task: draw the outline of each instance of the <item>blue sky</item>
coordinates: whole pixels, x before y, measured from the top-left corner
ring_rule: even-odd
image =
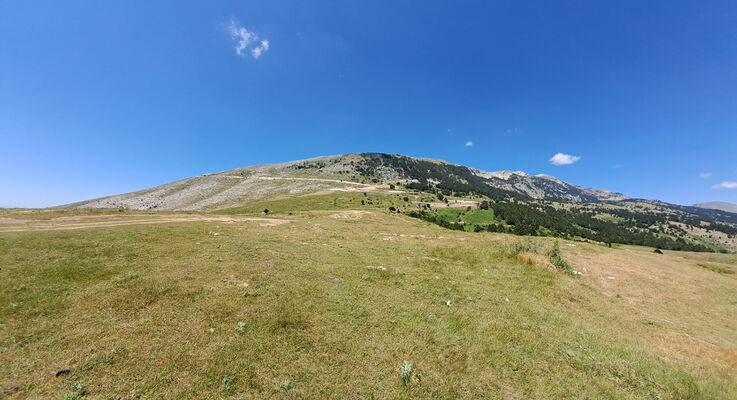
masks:
[[[686,204],[714,200],[737,202],[737,156],[737,4],[733,1],[595,1],[380,1],[309,2],[297,1],[146,2],[1,0],[0,5],[0,206],[31,207],[46,206],[136,190],[199,174],[258,164],[353,152],[383,152],[441,159],[486,170],[513,170],[549,174],[578,185],[615,190],[633,196]],[[575,163],[555,166],[550,159],[558,153],[556,160]]]

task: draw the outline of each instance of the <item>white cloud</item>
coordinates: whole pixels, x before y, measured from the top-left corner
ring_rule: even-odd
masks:
[[[252,49],[252,54],[255,59],[258,59],[264,52],[268,51],[269,47],[269,41],[267,40],[263,40],[262,42],[261,40],[261,45]]]
[[[562,153],[558,153],[548,160],[555,166],[568,165],[572,164],[580,160],[582,158],[579,156],[574,156]]]
[[[713,174],[710,172],[704,172],[699,174],[699,177],[703,179],[712,177]]]
[[[234,48],[237,55],[244,57],[246,53],[246,50],[252,42],[258,42],[259,38],[255,33],[248,31],[245,27],[239,26],[232,19],[228,31],[230,32],[231,38],[237,42],[236,46]],[[251,53],[254,58],[257,59],[265,52],[269,49],[269,40],[262,40],[259,45],[251,49]]]
[[[727,181],[712,186],[712,189],[737,189],[737,182]]]
[[[470,147],[474,146],[474,143],[472,141],[468,141],[465,143],[465,147]]]

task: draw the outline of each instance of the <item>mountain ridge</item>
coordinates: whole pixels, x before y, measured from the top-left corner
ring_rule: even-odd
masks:
[[[400,182],[418,185],[437,183],[448,186],[469,185],[469,181],[474,181],[471,186],[513,196],[517,195],[538,200],[552,200],[578,202],[616,201],[627,199],[625,195],[606,190],[580,187],[547,175],[530,175],[521,171],[504,171],[490,172],[440,160],[379,153],[356,153],[350,154],[317,157],[278,164],[266,164],[239,168],[196,176],[133,192],[102,197],[59,206],[63,208],[121,208],[141,210],[149,209],[187,211],[195,211],[225,208],[244,202],[263,199],[270,196],[295,195],[332,189],[350,182],[371,185]],[[292,179],[291,184],[264,182],[271,178]],[[305,178],[315,178],[311,182]]]
[[[696,207],[706,209],[719,210],[733,213],[737,213],[737,204],[719,201],[713,201],[711,202],[707,202],[694,204],[693,207]]]
[[[340,207],[381,208],[426,220],[451,229],[504,232],[522,235],[580,238],[605,243],[637,244],[674,250],[721,251],[737,248],[737,213],[664,203],[656,200],[631,199],[620,193],[576,186],[547,175],[532,176],[520,171],[489,172],[443,161],[380,153],[357,153],[343,155],[318,157],[279,164],[265,164],[201,175],[138,191],[65,205],[57,208],[113,208],[138,210],[205,211],[240,214],[275,210],[279,212],[306,211]],[[449,215],[443,208],[456,208]]]

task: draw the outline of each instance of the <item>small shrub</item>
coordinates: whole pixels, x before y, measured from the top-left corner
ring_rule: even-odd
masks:
[[[557,268],[566,272],[571,273],[572,268],[568,262],[563,259],[557,239],[554,243],[553,248],[549,251],[548,255],[551,263]]]
[[[288,390],[291,388],[291,384],[290,380],[286,379],[288,380],[284,380],[279,384],[280,388],[284,390]]]
[[[399,365],[400,375],[402,380],[405,384],[409,384],[411,382],[412,372],[412,364],[409,362],[405,360],[404,362]]]
[[[72,393],[69,393],[64,396],[64,400],[80,400],[86,398],[86,389],[82,381],[77,381],[71,384]]]
[[[515,257],[521,253],[537,253],[537,250],[533,244],[529,241],[524,243],[520,242],[514,242],[511,246],[511,248],[508,248],[508,252],[511,257]]]
[[[235,379],[235,375],[226,375],[221,378],[221,381],[223,393],[227,395],[233,394],[235,390],[235,385],[234,387]]]
[[[653,252],[657,254],[662,254],[664,253],[660,250],[662,249],[656,248]]]
[[[238,322],[236,330],[238,334],[242,335],[245,334],[246,330],[246,323],[242,321],[241,321],[239,322]]]
[[[261,292],[257,289],[247,289],[249,290],[245,290],[242,294],[242,297],[246,298],[251,297],[256,297],[260,296]]]

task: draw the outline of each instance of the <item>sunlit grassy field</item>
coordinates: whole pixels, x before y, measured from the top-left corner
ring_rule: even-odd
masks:
[[[388,205],[404,203],[401,195],[377,199],[381,207],[360,207],[361,193],[310,198],[308,207],[292,199],[227,211],[235,219],[209,220],[63,228],[93,216],[98,223],[115,218],[140,218],[140,213],[55,211],[59,230],[0,231],[0,391],[8,398],[156,399],[161,398],[325,398],[348,399],[421,398],[468,399],[495,398],[603,398],[724,399],[737,397],[737,275],[726,271],[737,271],[737,256],[670,252],[660,255],[647,248],[623,246],[613,249],[589,243],[559,242],[565,258],[580,275],[573,276],[546,267],[544,260],[555,239],[451,231],[385,210]],[[262,209],[270,208],[269,218],[289,221],[281,224],[236,218],[244,212],[263,219]],[[2,218],[48,219],[44,213],[16,215],[7,211]],[[399,365],[411,362],[411,369],[402,380]],[[538,263],[521,263],[520,252]]]

